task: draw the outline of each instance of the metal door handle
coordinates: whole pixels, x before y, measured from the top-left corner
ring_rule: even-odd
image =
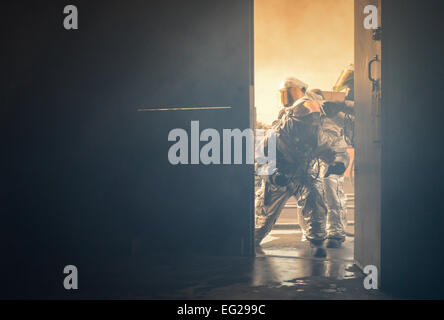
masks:
[[[372,76],[372,66],[374,62],[378,62],[379,60],[379,58],[377,54],[376,56],[369,61],[368,66],[368,77],[370,81],[371,81],[374,86],[376,86],[378,82],[378,80],[375,80]]]

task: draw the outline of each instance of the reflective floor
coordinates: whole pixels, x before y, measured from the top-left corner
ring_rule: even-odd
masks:
[[[142,299],[280,299],[388,299],[392,298],[376,290],[366,290],[363,285],[364,275],[353,264],[353,236],[349,236],[341,249],[327,249],[327,257],[322,259],[314,258],[309,243],[301,241],[301,233],[297,223],[295,204],[289,201],[274,229],[264,240],[255,257],[149,256],[145,255],[122,261],[122,265],[110,267],[104,264],[104,268],[96,267],[97,273],[83,274],[83,282],[89,285],[79,290],[80,298],[119,298]],[[348,234],[353,235],[353,205],[349,206],[349,225],[347,229]]]
[[[391,298],[376,290],[366,290],[363,286],[363,275],[350,261],[289,257],[259,256],[255,258],[214,257],[198,258],[182,260],[179,267],[166,264],[155,268],[151,265],[149,269],[150,276],[138,279],[138,290],[131,293],[132,297],[140,298],[173,299],[282,299],[388,299]],[[132,274],[144,274],[148,269],[134,268]]]
[[[264,240],[255,257],[166,256],[149,256],[144,254],[121,261],[121,265],[111,266],[104,261],[102,266],[96,266],[96,272],[82,273],[83,286],[75,298],[183,299],[272,299],[388,299],[392,298],[376,290],[366,290],[363,285],[364,275],[353,264],[353,236],[349,236],[341,249],[327,249],[327,257],[322,259],[314,258],[308,243],[301,241],[301,233],[297,223],[295,204],[290,200],[273,230]],[[348,211],[350,224],[347,229],[348,234],[353,235],[353,207],[351,203]]]
[[[298,230],[273,230],[264,240],[261,246],[261,250],[258,250],[258,257],[275,258],[280,258],[280,265],[273,268],[278,270],[280,266],[285,265],[285,260],[289,260],[293,266],[297,264],[298,266],[291,276],[301,278],[301,277],[318,276],[339,279],[348,279],[356,277],[355,273],[347,270],[353,270],[353,238],[348,236],[341,249],[327,249],[327,258],[314,258],[312,255],[312,249],[308,242],[301,242],[302,233]]]
[[[139,258],[136,263],[127,261],[115,270],[103,269],[96,274],[83,275],[83,280],[90,286],[80,291],[81,298],[95,297],[104,298],[161,299],[277,299],[281,300],[294,299],[389,299],[390,297],[377,290],[366,290],[363,285],[363,274],[353,265],[352,256],[353,239],[349,238],[342,249],[331,249],[325,259],[311,258],[308,244],[299,242],[300,234],[296,232],[284,232],[280,230],[273,232],[270,236],[272,240],[264,243],[263,252],[254,257],[197,257],[193,256],[171,257],[164,256]]]

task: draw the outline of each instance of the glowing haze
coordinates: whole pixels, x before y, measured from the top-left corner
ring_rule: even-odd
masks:
[[[266,123],[271,123],[277,116],[280,106],[278,91],[279,86],[283,79],[289,76],[294,76],[309,84],[310,88],[318,88],[324,90],[331,90],[340,74],[341,70],[354,61],[354,27],[353,0],[255,0],[255,104],[257,108],[257,120]]]

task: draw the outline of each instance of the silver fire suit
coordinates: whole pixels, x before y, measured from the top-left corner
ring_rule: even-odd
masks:
[[[340,241],[344,241],[346,237],[345,229],[347,225],[346,196],[344,192],[344,173],[339,172],[335,174],[331,174],[327,177],[324,178],[325,195],[325,199],[328,210],[327,219],[327,238],[331,239],[335,239]],[[332,147],[336,154],[335,163],[342,163],[345,171],[349,164],[349,157],[347,151],[348,146],[344,137],[344,123],[343,125],[344,118],[342,113],[340,113],[331,118],[325,117],[322,122],[323,131],[335,138]]]
[[[292,195],[301,201],[305,201],[304,219],[307,232],[307,238],[311,240],[324,240],[326,236],[325,231],[327,208],[324,203],[325,191],[323,185],[323,178],[328,168],[328,164],[334,160],[334,153],[331,148],[332,140],[324,134],[321,125],[321,106],[307,95],[297,101],[293,106],[285,109],[279,120],[274,123],[273,128],[276,134],[277,167],[278,172],[271,176],[265,177],[261,187],[256,193],[255,206],[255,238],[256,244],[260,244],[263,239],[271,230],[287,201]]]
[[[318,234],[324,236],[324,239],[334,239],[343,242],[346,238],[346,234],[345,230],[347,225],[346,196],[343,189],[344,179],[344,173],[349,164],[349,156],[347,152],[347,145],[344,135],[345,118],[343,112],[338,112],[336,106],[332,107],[327,117],[324,112],[322,119],[322,128],[324,135],[329,137],[331,147],[335,153],[335,158],[334,163],[329,167],[341,167],[338,172],[330,174],[323,178],[322,184],[324,189],[323,196],[323,200],[327,209],[327,224],[322,226],[322,231]],[[303,240],[307,239],[310,240],[313,238],[309,229],[310,225],[306,223],[308,212],[316,217],[322,215],[323,209],[318,212],[310,212],[310,206],[307,210],[308,203],[299,200],[300,207],[304,208],[299,213],[299,223],[303,232]],[[315,210],[320,207],[319,205]]]
[[[330,103],[326,115],[324,111],[321,118],[323,134],[328,137],[330,146],[335,153],[335,159],[330,168],[334,167],[339,168],[335,173],[327,174],[327,176],[317,182],[319,185],[318,189],[323,188],[322,195],[322,199],[328,211],[325,211],[322,205],[313,206],[309,201],[309,197],[298,201],[299,206],[303,210],[298,210],[299,219],[299,223],[303,232],[302,240],[317,240],[334,239],[340,241],[344,241],[346,237],[345,229],[347,225],[346,196],[343,189],[344,179],[344,173],[349,164],[349,157],[347,151],[348,144],[346,143],[344,135],[345,119],[345,113],[339,110],[344,110],[348,108],[345,104],[339,103]],[[313,236],[311,221],[318,221],[317,236]],[[323,219],[325,212],[327,216],[327,222]]]

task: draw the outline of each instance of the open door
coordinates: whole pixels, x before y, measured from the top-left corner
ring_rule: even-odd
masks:
[[[381,93],[381,48],[380,29],[372,30],[365,29],[363,21],[368,14],[364,13],[365,6],[372,5],[378,7],[378,23],[380,23],[381,7],[381,0],[355,0],[355,102],[356,106],[355,139],[355,222],[355,263],[361,268],[371,264],[380,268],[381,250],[381,142],[380,119]]]

